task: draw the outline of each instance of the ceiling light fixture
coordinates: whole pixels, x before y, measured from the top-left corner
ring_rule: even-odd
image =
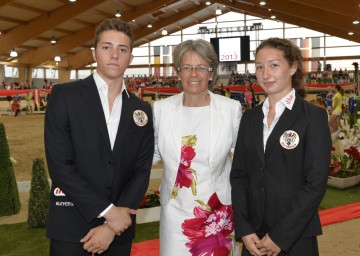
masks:
[[[359,24],[360,22],[358,19],[355,19],[355,21],[354,19],[352,23],[355,24]]]
[[[61,57],[59,56],[55,56],[54,59],[54,61],[59,62],[61,61]]]
[[[51,44],[56,44],[57,42],[56,38],[53,36],[50,41]]]
[[[69,2],[76,2],[76,0],[69,0]]]
[[[354,33],[355,32],[350,32],[352,31],[348,32],[348,35],[353,35]]]
[[[95,50],[95,46],[93,44],[90,48],[91,50]]]
[[[206,4],[207,5],[211,5],[211,1],[206,1],[205,5]]]
[[[161,33],[163,36],[166,36],[168,33],[166,29],[164,27]]]
[[[118,9],[115,14],[115,17],[119,18],[120,17],[121,17],[120,11]]]
[[[221,15],[222,13],[222,12],[219,6],[218,7],[216,10],[215,14],[217,15]]]
[[[262,6],[266,5],[266,1],[264,0],[262,0],[258,3]]]
[[[10,57],[17,57],[18,55],[18,54],[15,50],[14,48],[10,53]]]
[[[150,28],[152,28],[152,25],[149,21],[147,27]]]
[[[276,19],[276,15],[273,13],[272,13],[270,18],[272,19]]]

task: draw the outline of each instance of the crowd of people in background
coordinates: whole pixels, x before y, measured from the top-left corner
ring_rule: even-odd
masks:
[[[4,80],[0,85],[0,90],[22,90],[31,89],[32,87],[29,81],[25,81],[18,83],[20,82],[14,81],[6,83]]]
[[[34,89],[33,85],[27,80],[25,81],[20,82],[16,81],[12,81],[8,82],[2,81],[2,83],[0,85],[0,90],[23,90]],[[55,82],[53,81],[49,81],[46,79],[44,79],[44,83],[42,87],[42,89],[51,89],[55,84]]]
[[[228,81],[228,86],[243,85],[253,84],[256,82],[256,78],[255,74],[251,74],[248,70],[246,72],[242,74],[237,72],[238,71],[232,71],[232,72]]]
[[[331,70],[331,67],[327,67],[326,69],[322,71],[318,69],[316,72],[309,72],[307,75],[307,79],[306,83],[314,84],[327,83],[339,83],[354,82],[354,74],[351,70],[350,73],[346,68],[342,71],[341,67],[338,71],[337,69]],[[145,87],[176,87],[178,80],[177,76],[170,76],[140,75],[136,76],[134,75],[125,77],[125,82],[126,86],[130,88]],[[228,77],[228,81],[225,85],[232,86],[237,86],[253,84],[257,83],[255,74],[250,73],[248,70],[244,73],[238,73],[237,71],[233,71]],[[0,90],[19,90],[34,89],[29,80],[20,82],[16,81],[7,82],[3,81],[0,85]],[[55,82],[44,79],[44,83],[41,89],[51,89],[55,84]]]
[[[307,81],[305,82],[312,84],[334,83],[343,83],[354,82],[354,74],[352,71],[348,71],[346,68],[343,70],[340,68],[338,71],[336,68],[332,71],[331,67],[327,67],[324,71],[319,70],[316,72],[312,72],[308,73]]]
[[[125,77],[125,82],[126,86],[131,88],[144,87],[176,87],[178,81],[176,76],[152,76],[154,75],[146,76],[137,76],[137,77],[133,75],[129,77]]]

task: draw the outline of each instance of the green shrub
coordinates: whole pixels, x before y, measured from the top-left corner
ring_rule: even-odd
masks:
[[[20,207],[21,207],[18,190],[15,176],[12,163],[10,159],[10,153],[7,139],[4,125],[0,122],[0,216],[6,216],[16,214],[20,211]]]
[[[49,200],[49,192],[50,190],[48,181],[46,175],[44,164],[44,160],[42,158],[38,158],[33,161],[32,176],[30,194],[28,212],[28,220],[27,222],[29,227],[33,228],[38,227],[43,227],[45,226],[48,214]]]

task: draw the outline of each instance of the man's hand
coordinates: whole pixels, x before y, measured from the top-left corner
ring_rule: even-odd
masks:
[[[130,216],[130,214],[136,215],[137,211],[136,210],[124,207],[118,207],[114,206],[110,208],[110,209],[103,217],[105,218],[106,222],[116,235],[121,235],[121,233],[125,232],[126,229],[132,225],[132,220]]]
[[[111,243],[113,242],[115,235],[114,231],[113,231],[106,223],[102,225],[97,227],[90,230],[85,237],[80,240],[81,243],[84,243],[83,247],[84,249],[85,250],[94,254],[96,253],[100,254],[107,250]]]
[[[242,237],[242,240],[246,248],[249,252],[252,255],[259,256],[263,255],[267,255],[267,253],[265,250],[265,249],[258,245],[260,241],[260,240],[256,234],[254,233]]]
[[[266,249],[267,253],[267,254],[264,255],[271,256],[276,256],[281,252],[281,248],[276,245],[271,239],[267,233],[265,237],[263,237],[263,238],[258,245],[261,247]]]

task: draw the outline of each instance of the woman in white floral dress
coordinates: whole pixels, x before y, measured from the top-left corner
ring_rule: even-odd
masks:
[[[174,67],[178,74],[181,93],[154,103],[155,149],[154,162],[163,160],[164,170],[160,191],[161,208],[160,229],[160,252],[162,256],[183,256],[187,255],[220,256],[237,255],[237,249],[235,245],[233,233],[234,228],[229,177],[231,165],[231,156],[236,142],[239,125],[242,112],[240,103],[236,101],[223,96],[214,94],[210,91],[216,81],[218,65],[217,56],[211,44],[204,40],[187,40],[175,47],[173,55]]]

